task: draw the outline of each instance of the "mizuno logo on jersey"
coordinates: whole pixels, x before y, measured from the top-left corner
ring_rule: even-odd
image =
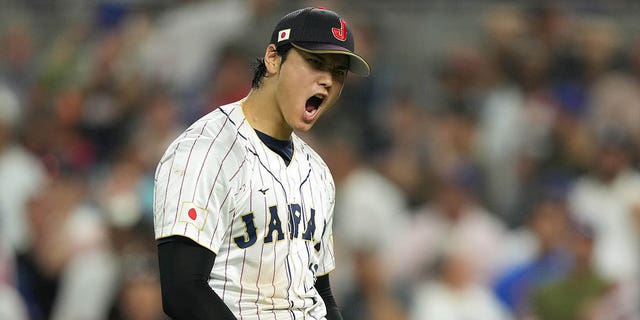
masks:
[[[316,226],[315,219],[316,209],[311,209],[308,215],[308,219],[304,225],[307,227],[303,230],[301,229],[302,215],[302,207],[298,204],[290,204],[288,207],[288,225],[283,225],[279,217],[277,206],[272,206],[268,208],[269,214],[269,220],[267,227],[266,234],[263,239],[264,243],[271,243],[274,241],[283,240],[285,236],[285,230],[288,230],[288,235],[290,239],[298,238],[309,241],[313,241],[315,234]],[[245,226],[245,231],[242,235],[234,237],[234,242],[241,248],[247,248],[256,243],[258,231],[254,222],[254,213],[252,212],[242,216],[242,220]]]

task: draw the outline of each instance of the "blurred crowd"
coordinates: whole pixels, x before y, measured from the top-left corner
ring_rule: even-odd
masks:
[[[335,229],[336,270],[331,274],[332,288],[346,320],[505,319],[619,320],[640,318],[640,34],[633,34],[613,15],[592,6],[586,12],[571,6],[576,3],[532,2],[509,4],[484,0],[469,9],[478,17],[472,39],[452,40],[421,61],[397,61],[385,44],[402,38],[386,29],[385,15],[399,14],[381,1],[278,1],[274,0],[214,1],[61,1],[0,1],[0,185],[0,319],[90,320],[94,319],[165,320],[161,307],[152,214],[153,178],[156,165],[167,145],[191,122],[221,105],[244,97],[252,85],[250,66],[263,51],[275,21],[291,9],[308,5],[326,6],[348,17],[356,37],[356,50],[374,66],[371,78],[349,77],[340,102],[303,138],[319,151],[331,169],[337,186]],[[413,30],[406,50],[446,42],[441,39],[420,39],[421,30]],[[417,17],[430,6],[404,0],[395,5]],[[421,66],[407,75],[399,65]],[[463,9],[452,4],[451,19]],[[71,4],[79,16],[64,13]],[[624,9],[625,1],[612,1]]]

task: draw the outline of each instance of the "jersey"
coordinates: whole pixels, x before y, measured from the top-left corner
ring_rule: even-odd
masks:
[[[218,108],[195,122],[168,147],[157,167],[155,175],[154,210],[154,226],[156,239],[177,235],[188,237],[216,254],[216,260],[210,274],[209,285],[223,300],[238,319],[324,319],[326,308],[314,285],[316,277],[329,273],[335,266],[332,232],[335,186],[328,168],[318,154],[293,132],[292,139],[294,147],[293,156],[289,164],[265,145],[245,119],[239,101]]]

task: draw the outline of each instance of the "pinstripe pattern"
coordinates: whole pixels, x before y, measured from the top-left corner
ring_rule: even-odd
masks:
[[[313,285],[317,276],[330,272],[335,264],[331,240],[333,207],[335,189],[328,168],[316,153],[297,136],[293,135],[294,155],[288,167],[278,155],[265,146],[247,123],[238,102],[219,108],[197,121],[170,145],[156,169],[154,201],[154,225],[157,238],[179,235],[186,236],[217,254],[216,261],[211,271],[209,284],[221,297],[239,319],[324,319],[325,306]],[[303,239],[309,226],[316,226],[311,240]],[[189,209],[196,208],[197,215],[189,217]],[[253,226],[255,237],[251,240],[249,230]],[[251,220],[244,221],[242,217],[249,214]],[[320,251],[313,248],[320,243]],[[237,245],[234,239],[240,239]]]

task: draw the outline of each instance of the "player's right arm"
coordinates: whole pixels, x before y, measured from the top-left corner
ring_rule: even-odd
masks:
[[[189,239],[181,236],[174,236],[158,240],[158,251],[163,311],[174,320],[185,319],[189,320],[210,319],[235,320],[236,318],[223,301],[211,288],[208,284],[209,273],[214,264],[216,255],[212,252]]]
[[[227,176],[229,170],[237,170],[238,163],[232,154],[233,144],[228,142],[230,134],[237,132],[228,127],[231,123],[217,119],[197,122],[170,146],[160,162],[156,171],[154,195],[154,227],[158,246],[163,310],[174,319],[236,319],[222,300],[207,283],[218,251],[228,228],[231,206],[229,196],[231,192],[230,182]]]

